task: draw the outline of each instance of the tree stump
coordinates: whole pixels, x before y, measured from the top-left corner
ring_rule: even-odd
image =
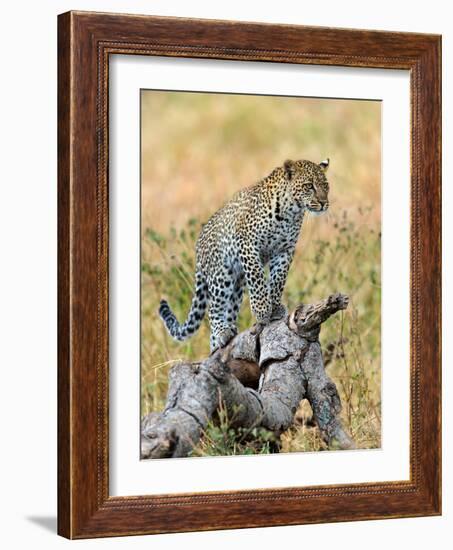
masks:
[[[148,414],[142,419],[141,434],[141,458],[187,457],[199,440],[207,424],[221,404],[232,417],[232,427],[252,428],[262,427],[274,432],[277,437],[293,424],[295,414],[302,399],[306,398],[312,407],[314,420],[319,429],[321,436],[328,446],[343,449],[355,448],[354,442],[343,428],[339,416],[341,404],[336,386],[326,374],[319,339],[321,324],[333,314],[347,307],[348,297],[341,294],[332,294],[327,299],[308,305],[301,305],[284,318],[270,323],[260,331],[253,327],[237,335],[224,349],[218,350],[201,362],[176,364],[170,371],[166,406],[162,412]]]

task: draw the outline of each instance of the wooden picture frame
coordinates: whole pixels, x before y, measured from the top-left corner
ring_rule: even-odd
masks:
[[[58,332],[58,533],[69,538],[79,538],[281,525],[436,515],[441,514],[441,380],[440,376],[441,328],[441,38],[436,35],[325,28],[80,12],[60,14],[58,22],[58,211]],[[115,497],[109,496],[108,441],[109,340],[108,277],[109,254],[108,119],[109,56],[113,54],[205,58],[410,70],[411,120],[411,225],[410,420],[410,481],[170,495]]]

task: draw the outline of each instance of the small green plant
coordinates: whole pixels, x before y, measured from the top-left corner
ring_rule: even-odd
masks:
[[[243,428],[234,426],[235,415],[239,412],[237,408],[229,418],[226,408],[220,398],[220,404],[216,416],[208,422],[200,441],[192,451],[191,456],[222,456],[239,455],[268,454],[277,451],[277,440],[274,433],[261,427]]]

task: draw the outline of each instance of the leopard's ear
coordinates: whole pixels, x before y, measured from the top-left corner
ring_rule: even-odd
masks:
[[[294,174],[295,174],[296,170],[296,166],[294,161],[290,160],[286,160],[284,163],[284,168],[288,179],[291,179]]]
[[[327,172],[329,165],[329,158],[326,159],[319,163],[319,165],[323,172]]]

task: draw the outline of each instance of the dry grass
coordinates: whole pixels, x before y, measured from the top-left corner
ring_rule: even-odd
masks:
[[[193,338],[181,344],[170,340],[157,314],[159,299],[165,295],[180,320],[187,315],[192,294],[195,242],[201,224],[238,189],[253,183],[288,158],[331,159],[329,174],[331,207],[328,216],[306,218],[284,294],[284,300],[289,307],[321,298],[337,290],[349,294],[352,301],[348,310],[333,317],[322,327],[321,342],[330,358],[328,373],[337,384],[342,399],[344,421],[361,448],[372,448],[380,444],[380,104],[376,102],[156,92],[142,94],[142,413],[161,409],[165,401],[168,370],[179,359],[197,359],[208,355],[209,327],[206,320]],[[272,443],[267,434],[230,434],[227,418],[210,427],[195,454],[218,454],[270,452]],[[282,438],[282,450],[287,452],[324,449],[316,431],[301,424],[288,431]],[[241,310],[240,326],[245,329],[252,321],[246,299]]]

